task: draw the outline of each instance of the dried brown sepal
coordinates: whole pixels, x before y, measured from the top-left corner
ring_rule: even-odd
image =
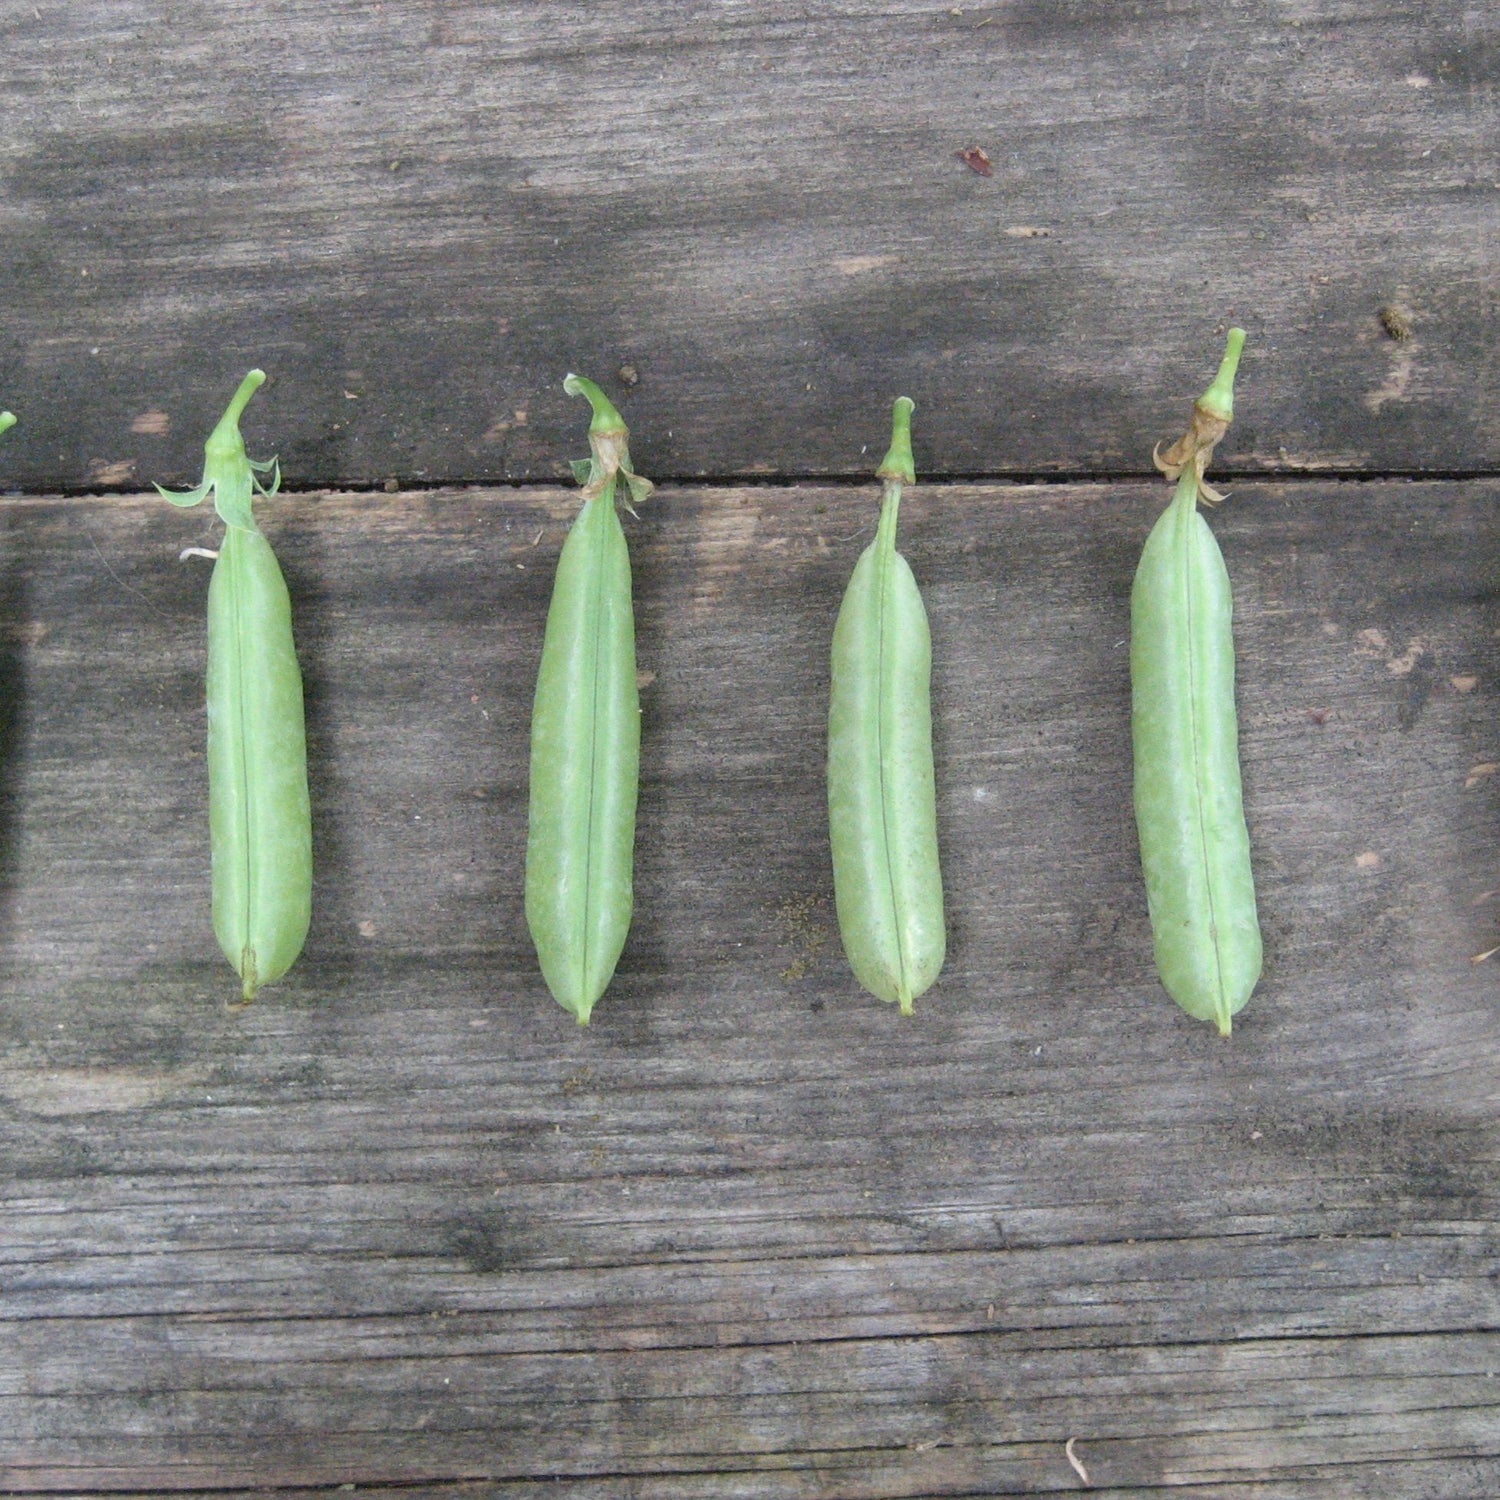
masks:
[[[580,491],[585,501],[597,498],[613,486],[617,476],[626,478],[630,498],[621,503],[632,516],[638,516],[633,505],[643,503],[654,489],[652,482],[632,470],[628,444],[628,433],[622,425],[619,429],[590,432],[590,439],[593,461],[591,476]]]
[[[1153,464],[1170,480],[1175,481],[1191,466],[1196,471],[1199,497],[1207,504],[1219,504],[1225,497],[1205,482],[1203,476],[1215,447],[1228,430],[1230,423],[1198,402],[1194,407],[1191,427],[1186,434],[1164,450],[1157,444],[1153,451]]]

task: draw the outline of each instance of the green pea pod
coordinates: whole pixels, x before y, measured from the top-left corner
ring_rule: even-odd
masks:
[[[905,396],[895,402],[891,448],[877,473],[885,485],[876,539],[859,557],[837,617],[832,646],[828,758],[830,833],[837,916],[848,961],[862,986],[910,1015],[914,1000],[933,984],[945,959],[946,936],[937,833],[930,708],[931,643],[927,617],[911,568],[894,545],[902,486],[916,482],[909,435],[913,403]]]
[[[583,507],[562,548],[549,609],[533,711],[525,900],[527,920],[544,977],[555,999],[584,1025],[611,980],[629,929],[633,906],[633,853],[638,783],[640,728],[630,560],[615,502],[617,478],[623,473],[633,500],[644,501],[652,486],[630,468],[627,430],[617,411],[594,383],[570,374],[564,382],[567,393],[586,396],[594,409],[589,434],[592,458],[574,468],[585,481]]]
[[[302,951],[311,916],[312,861],[302,682],[293,639],[289,595],[275,555],[252,518],[253,493],[273,494],[280,483],[275,461],[249,461],[238,425],[240,415],[266,375],[250,371],[206,444],[204,480],[196,490],[180,494],[157,488],[172,504],[191,507],[213,492],[215,507],[227,528],[211,578],[208,599],[208,748],[213,922],[219,945],[241,978],[243,1001],[284,975]],[[257,477],[268,471],[274,476],[269,489]]]
[[[1157,966],[1166,989],[1184,1010],[1230,1034],[1232,1016],[1246,1004],[1261,972],[1262,953],[1238,758],[1230,584],[1220,549],[1197,504],[1200,494],[1211,503],[1221,498],[1203,482],[1204,467],[1233,416],[1233,381],[1244,339],[1244,331],[1232,328],[1220,375],[1197,405],[1191,431],[1156,461],[1177,483],[1174,498],[1148,537],[1132,587],[1131,650],[1134,801]]]
[[[0,411],[0,433],[6,432],[16,424],[17,419],[14,414],[7,410]]]

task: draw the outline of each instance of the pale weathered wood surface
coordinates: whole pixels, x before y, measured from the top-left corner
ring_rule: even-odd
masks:
[[[576,495],[552,490],[296,495],[262,507],[291,579],[309,693],[318,869],[316,921],[303,963],[243,1014],[207,924],[201,692],[204,563],[176,558],[211,528],[151,497],[0,504],[4,798],[0,798],[0,1491],[311,1495],[317,1486],[384,1484],[409,1495],[757,1500],[1072,1493],[1069,1437],[1102,1495],[1483,1500],[1500,1492],[1499,970],[1470,958],[1500,941],[1500,601],[1495,584],[1497,484],[1246,483],[1214,517],[1237,589],[1245,777],[1268,950],[1267,976],[1228,1044],[1178,1012],[1155,982],[1129,810],[1127,591],[1134,560],[1165,486],[918,487],[903,506],[903,540],[933,615],[941,813],[952,938],[949,969],[909,1022],[856,991],[831,922],[821,764],[828,636],[839,593],[875,514],[871,488],[667,489],[633,522],[645,722],[637,923],[615,984],[584,1031],[551,1002],[535,972],[520,913],[527,713],[552,567]]]
[[[1500,464],[1496,258],[1500,171],[1496,9],[1455,0],[1413,6],[1385,0],[1008,0],[975,6],[942,0],[624,0],[610,4],[344,0],[4,0],[0,5],[0,252],[0,397],[26,419],[6,452],[6,482],[29,487],[131,485],[194,473],[203,435],[247,366],[273,374],[260,417],[296,482],[493,480],[562,475],[577,427],[559,384],[574,367],[627,394],[643,470],[657,475],[860,474],[884,404],[901,391],[919,403],[918,466],[930,474],[1142,473],[1151,443],[1202,388],[1228,318],[1249,328],[1245,413],[1222,455],[1240,468],[1471,472]],[[990,155],[992,176],[976,176],[954,154],[977,145]],[[1388,338],[1378,313],[1400,307],[1414,337]]]

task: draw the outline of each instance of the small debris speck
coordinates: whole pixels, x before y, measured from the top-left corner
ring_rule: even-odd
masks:
[[[805,978],[811,969],[814,958],[827,942],[828,934],[825,915],[826,899],[816,894],[790,897],[777,910],[778,924],[783,930],[778,946],[795,950],[793,959],[781,973],[783,981],[792,982]]]
[[[1413,336],[1413,328],[1409,316],[1405,310],[1393,304],[1380,307],[1378,315],[1382,326],[1388,337],[1397,342],[1407,342]]]

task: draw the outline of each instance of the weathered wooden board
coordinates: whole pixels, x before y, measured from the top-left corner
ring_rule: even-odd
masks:
[[[4,795],[0,799],[0,1489],[7,1493],[301,1493],[318,1484],[408,1484],[413,1494],[761,1500],[1055,1493],[1081,1487],[1062,1447],[1071,1437],[1100,1494],[1478,1499],[1500,1493],[1499,970],[1471,959],[1500,940],[1500,604],[1496,483],[1302,483],[1246,484],[1213,516],[1237,587],[1246,786],[1268,950],[1267,976],[1228,1044],[1177,1011],[1154,980],[1129,809],[1127,598],[1133,563],[1166,486],[917,487],[903,506],[903,539],[933,617],[941,813],[952,933],[950,967],[910,1022],[856,991],[831,922],[821,763],[829,631],[842,585],[875,517],[872,488],[667,489],[632,523],[646,716],[637,923],[615,984],[585,1031],[550,1001],[535,971],[521,916],[527,714],[551,570],[577,495],[550,490],[298,495],[262,507],[291,579],[309,692],[318,870],[316,919],[304,962],[248,1012],[223,1009],[235,986],[208,929],[201,698],[204,563],[176,556],[212,528],[152,497],[0,503]]]
[[[7,450],[6,480],[28,487],[135,485],[194,474],[202,437],[245,367],[263,364],[275,379],[254,419],[297,482],[462,481],[560,475],[579,444],[560,381],[574,367],[628,395],[643,469],[663,476],[858,474],[898,391],[918,401],[918,469],[931,474],[1140,473],[1211,371],[1228,318],[1250,329],[1243,419],[1222,456],[1242,468],[1473,472],[1500,466],[1496,220],[1500,190],[1495,11],[1459,0],[1225,0],[1149,5],[1118,0],[890,0],[497,4],[463,0],[223,0],[212,7],[172,0],[0,2],[0,239],[6,270],[0,334],[0,396],[26,419]],[[1378,314],[1402,308],[1414,336],[1392,340]],[[983,148],[993,175],[977,176],[954,153]]]

